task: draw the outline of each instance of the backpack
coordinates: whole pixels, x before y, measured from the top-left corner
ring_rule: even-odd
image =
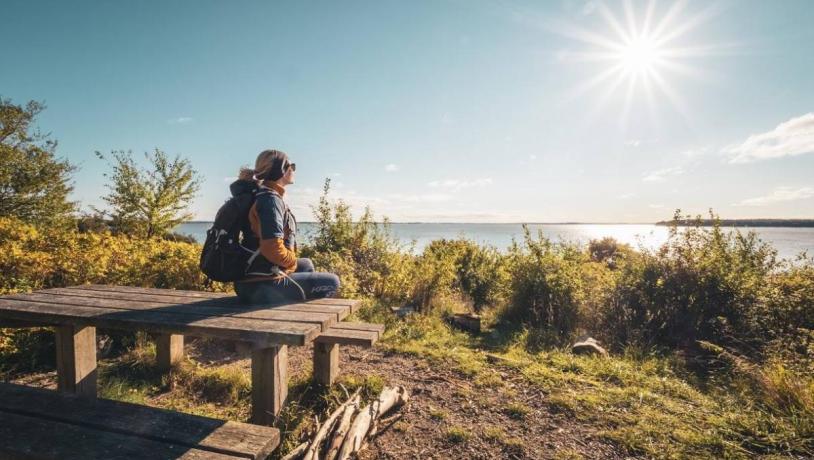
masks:
[[[234,196],[227,200],[217,212],[213,225],[207,232],[207,236],[202,249],[200,260],[200,269],[210,280],[224,282],[238,281],[246,276],[247,269],[259,252],[244,247],[240,242],[240,234],[243,223],[248,220],[248,213],[255,199],[255,193],[246,192]]]

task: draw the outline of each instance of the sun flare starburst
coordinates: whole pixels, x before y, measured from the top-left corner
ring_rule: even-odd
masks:
[[[676,74],[693,77],[707,77],[706,71],[687,62],[692,59],[721,54],[727,47],[721,46],[689,46],[683,43],[689,32],[718,13],[718,3],[710,3],[702,12],[681,19],[687,1],[674,2],[656,21],[656,4],[654,0],[649,1],[642,11],[637,11],[630,0],[623,2],[622,20],[602,2],[590,9],[599,15],[606,29],[604,33],[572,25],[560,26],[555,32],[579,42],[581,49],[564,53],[564,60],[576,62],[601,63],[604,67],[582,82],[575,89],[572,96],[576,97],[597,89],[604,89],[594,110],[594,116],[615,95],[625,86],[621,122],[626,123],[633,102],[640,96],[644,96],[651,112],[663,98],[687,119],[689,114],[684,102],[672,85],[671,80]]]

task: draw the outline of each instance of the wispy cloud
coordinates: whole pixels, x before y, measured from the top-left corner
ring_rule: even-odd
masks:
[[[771,193],[764,196],[746,199],[734,204],[736,206],[765,206],[776,203],[781,202],[801,200],[814,197],[814,188],[810,187],[793,188],[791,187],[778,187]]]
[[[696,158],[704,156],[715,151],[708,147],[701,147],[697,148],[694,148],[686,150],[682,153],[685,157],[692,158]]]
[[[391,163],[392,164],[387,164],[384,168],[385,171],[388,172],[395,172],[399,170],[399,166]]]
[[[477,187],[482,187],[491,185],[493,182],[493,178],[478,178],[480,179],[468,180],[451,179],[431,181],[427,185],[432,188],[439,188],[456,192],[466,188]]]
[[[684,171],[682,167],[672,167],[670,168],[665,168],[658,170],[646,173],[643,176],[642,181],[647,182],[661,182],[665,181],[668,177],[681,175]]]
[[[167,121],[168,124],[188,124],[194,121],[191,117],[182,116],[180,117],[172,118]]]
[[[771,131],[749,136],[744,142],[727,146],[721,152],[728,157],[730,163],[747,163],[762,160],[814,153],[814,113],[807,114],[794,118],[780,124]]]
[[[410,203],[443,202],[451,200],[453,198],[450,194],[437,193],[432,194],[388,194],[387,198],[391,201],[395,202]]]

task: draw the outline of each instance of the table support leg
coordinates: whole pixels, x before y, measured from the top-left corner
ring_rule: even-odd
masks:
[[[326,343],[314,343],[313,372],[314,380],[318,383],[328,386],[332,385],[336,379],[339,373],[339,345]]]
[[[96,398],[97,392],[96,331],[95,327],[84,327],[68,325],[55,327],[57,358],[58,389],[64,392],[75,393],[84,397]]]
[[[183,359],[184,351],[184,336],[175,334],[159,334],[156,338],[156,358],[158,367],[160,371],[165,372],[169,371],[172,367]]]
[[[272,425],[276,417],[281,411],[287,397],[288,387],[288,363],[287,346],[254,349],[252,353],[252,423],[263,425]]]

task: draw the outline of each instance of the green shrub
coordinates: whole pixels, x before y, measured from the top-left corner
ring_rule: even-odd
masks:
[[[671,228],[668,241],[656,251],[644,251],[636,261],[624,264],[611,300],[605,312],[605,329],[614,333],[617,344],[655,345],[678,349],[695,349],[699,339],[726,345],[757,345],[764,340],[753,329],[753,321],[767,299],[769,280],[778,267],[773,249],[758,239],[754,233],[724,232],[718,224],[710,228],[691,227],[680,230],[675,225]]]
[[[553,243],[540,233],[537,238],[533,237],[527,227],[524,227],[525,234],[523,244],[514,244],[510,251],[511,300],[504,318],[510,322],[527,324],[544,343],[563,343],[571,338],[577,329],[580,309],[584,296],[583,266],[589,261],[586,254],[576,245],[565,243]]]
[[[301,256],[311,258],[319,269],[335,273],[340,277],[341,283],[340,294],[347,297],[375,297],[397,301],[406,299],[409,295],[412,278],[412,261],[410,255],[402,251],[400,243],[392,234],[387,219],[382,223],[374,222],[372,213],[368,210],[354,223],[349,206],[340,200],[332,203],[328,198],[330,181],[326,180],[323,194],[314,210],[316,229],[310,245],[303,247]]]
[[[0,218],[0,273],[4,274],[0,279],[0,294],[29,291],[35,289],[58,287],[88,283],[115,284],[149,287],[203,290],[205,278],[198,268],[200,245],[159,239],[141,239],[101,232],[83,232],[53,228],[38,228],[11,218]],[[214,290],[226,290],[227,285],[215,283]]]

